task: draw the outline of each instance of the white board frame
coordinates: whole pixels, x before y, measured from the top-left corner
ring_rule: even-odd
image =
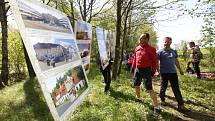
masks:
[[[36,74],[37,77],[43,93],[47,104],[54,119],[54,120],[58,121],[65,120],[69,117],[69,114],[71,114],[89,92],[90,88],[89,89],[89,84],[85,71],[84,72],[85,77],[88,84],[88,87],[75,101],[61,116],[59,116],[52,99],[48,91],[47,90],[44,80],[46,80],[47,79],[49,74],[54,75],[55,75],[63,71],[67,71],[73,67],[74,67],[74,63],[76,65],[80,64],[81,65],[83,70],[84,70],[83,64],[81,64],[81,59],[79,54],[79,60],[72,63],[68,63],[59,67],[60,68],[51,69],[47,71],[41,71],[41,70],[38,63],[34,49],[31,42],[29,42],[30,38],[27,31],[23,20],[17,4],[17,0],[8,0],[9,3],[11,7],[12,12],[17,24],[25,46],[32,65]],[[27,0],[33,4],[39,5],[40,6],[51,11],[53,11],[56,13],[66,16],[65,14],[56,10],[55,9],[33,0]],[[74,34],[72,30],[71,24],[69,22],[69,26],[72,32],[71,37],[75,39]],[[65,35],[67,36],[70,34],[66,33]],[[78,48],[77,46],[77,42],[76,44],[76,48]],[[66,17],[68,21],[70,20]]]

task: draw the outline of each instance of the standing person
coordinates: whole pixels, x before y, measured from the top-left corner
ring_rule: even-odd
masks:
[[[103,67],[104,63],[100,61],[102,60],[98,59],[98,63],[100,67],[100,70],[103,76],[105,85],[104,90],[105,94],[106,93],[110,90],[111,78],[111,73],[110,72],[111,68],[113,61],[112,63],[112,59],[109,60],[108,64],[104,69]]]
[[[152,114],[157,117],[161,110],[160,109],[157,102],[157,98],[156,94],[153,89],[152,84],[152,76],[151,76],[156,70],[157,64],[157,60],[156,49],[148,44],[150,37],[151,36],[147,33],[145,33],[141,35],[139,39],[139,45],[136,47],[133,60],[132,69],[135,69],[134,78],[134,83],[136,95],[136,99],[137,101],[141,101],[140,96],[140,87],[142,79],[144,79],[144,86],[147,91],[148,91],[153,102],[154,109],[154,113]]]
[[[200,61],[202,58],[202,54],[199,47],[197,45],[196,46],[194,42],[189,42],[189,46],[191,50],[190,55],[190,61],[192,64],[194,68],[195,72],[197,76],[197,78],[201,79],[201,77],[199,65]]]
[[[176,66],[182,76],[184,74],[180,66],[178,59],[177,60],[178,56],[177,51],[172,49],[170,46],[172,42],[172,38],[168,37],[165,37],[164,40],[164,48],[158,51],[157,55],[160,62],[160,67],[161,83],[160,94],[161,104],[165,104],[165,93],[168,85],[168,81],[170,81],[171,87],[175,97],[178,103],[178,110],[183,112],[184,111],[189,111],[185,108],[184,103],[180,90],[179,86],[177,73],[176,70]]]

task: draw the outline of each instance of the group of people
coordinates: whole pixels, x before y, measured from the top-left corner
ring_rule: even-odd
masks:
[[[161,110],[158,104],[158,102],[156,94],[153,89],[152,82],[152,77],[155,76],[160,76],[161,80],[160,91],[159,96],[161,100],[161,104],[164,105],[166,104],[165,99],[165,93],[168,85],[168,81],[170,82],[172,90],[176,99],[178,103],[178,110],[182,112],[185,112],[190,111],[186,108],[185,108],[183,99],[179,86],[179,82],[176,68],[177,68],[180,74],[183,75],[185,74],[180,66],[178,59],[178,55],[177,51],[171,48],[170,46],[172,42],[172,38],[170,37],[166,37],[163,39],[163,43],[164,47],[160,50],[156,52],[155,48],[149,44],[150,36],[148,33],[145,33],[140,36],[139,40],[139,44],[135,49],[134,54],[131,56],[132,60],[132,64],[130,61],[128,67],[130,68],[131,65],[131,70],[134,70],[134,84],[136,97],[136,101],[140,102],[141,100],[140,91],[140,87],[142,80],[144,85],[144,86],[148,93],[149,93],[153,103],[153,115],[156,116],[161,112]],[[192,63],[196,71],[198,79],[199,78],[201,78],[200,71],[199,67],[200,57],[197,57],[197,52],[199,51],[196,47],[194,42],[190,42],[189,44],[191,49],[191,61],[189,61],[189,64]],[[110,89],[110,84],[111,80],[110,75],[110,70],[111,62],[110,65],[106,68],[108,69],[101,69],[105,82],[105,92]]]
[[[168,81],[170,82],[172,90],[176,99],[178,103],[178,110],[183,112],[186,111],[190,111],[186,108],[185,108],[183,99],[180,90],[178,80],[179,82],[177,73],[176,68],[178,69],[181,75],[184,75],[183,71],[180,66],[178,59],[178,55],[177,51],[171,48],[170,46],[172,42],[172,38],[170,37],[166,37],[163,39],[163,43],[164,47],[156,53],[156,49],[149,44],[150,36],[148,33],[145,33],[140,36],[139,40],[139,44],[136,48],[134,54],[134,58],[131,69],[135,68],[134,77],[134,83],[136,95],[136,99],[137,101],[141,101],[140,96],[140,86],[143,79],[144,83],[143,83],[145,88],[149,93],[153,103],[154,109],[154,115],[158,115],[161,111],[158,105],[157,97],[153,89],[152,82],[152,76],[159,76],[160,74],[161,80],[160,93],[159,95],[161,100],[161,104],[165,105],[166,104],[165,99],[165,93],[168,85]],[[159,60],[159,64],[158,66],[158,62]]]

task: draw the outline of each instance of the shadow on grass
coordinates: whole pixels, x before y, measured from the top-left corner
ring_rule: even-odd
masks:
[[[187,112],[180,112],[184,114],[184,117],[189,118],[191,118],[195,120],[202,121],[202,120],[207,121],[211,121],[215,119],[215,116],[213,116],[209,114],[201,112],[199,112],[195,110],[191,110]],[[177,110],[177,108],[173,105],[168,103],[167,102],[165,106],[167,106],[175,110]]]
[[[135,97],[130,95],[127,95],[123,93],[120,91],[116,91],[111,88],[110,91],[110,96],[111,96],[116,99],[118,100],[121,99],[125,101],[133,101],[131,100],[135,101]]]
[[[191,118],[195,120],[199,120],[204,121],[202,120],[207,121],[215,121],[215,116],[210,115],[206,113],[197,111],[196,110],[192,110],[188,112],[180,112],[184,114],[184,117],[189,118]],[[176,110],[178,109],[176,107],[172,105],[167,103],[167,105],[165,105]]]
[[[215,110],[214,110],[210,108],[209,107],[209,106],[203,104],[199,101],[185,100],[184,103],[187,104],[191,104],[197,106],[202,107],[209,110],[215,111]],[[165,97],[166,97],[171,100],[176,101],[174,97],[166,95]]]
[[[161,112],[160,116],[159,117],[161,116],[163,120],[168,121],[184,121],[184,120],[178,117],[177,117],[174,115],[168,112]],[[157,118],[152,115],[152,113],[150,113],[146,115],[146,117],[147,121],[159,121],[162,119]]]
[[[26,98],[25,101],[27,102],[25,102],[28,106],[32,107],[32,109],[34,116],[35,119],[41,121],[39,120],[48,121],[53,120],[52,116],[51,115],[50,111],[46,103],[44,98],[40,98],[43,97],[42,92],[39,85],[37,80],[35,79],[28,79],[24,84],[24,90]]]

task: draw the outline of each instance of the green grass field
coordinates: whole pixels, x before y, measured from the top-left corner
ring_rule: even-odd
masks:
[[[134,88],[131,88],[129,80],[133,77],[131,73],[123,71],[118,80],[112,81],[111,86],[111,90],[109,94],[104,94],[103,89],[104,85],[102,82],[103,78],[97,66],[92,64],[91,69],[89,76],[89,85],[91,88],[91,93],[87,96],[83,102],[71,116],[69,119],[71,121],[122,121],[163,120],[179,121],[182,120],[199,120],[210,121],[215,120],[215,80],[214,78],[202,80],[197,79],[194,77],[187,74],[179,76],[180,82],[180,86],[182,94],[184,98],[186,107],[190,108],[192,111],[186,114],[181,113],[176,110],[176,106],[177,104],[170,88],[168,88],[167,93],[167,100],[168,106],[162,106],[162,112],[158,118],[153,118],[152,113],[152,105],[151,100],[148,94],[143,88],[141,94],[143,101],[142,103],[135,102]],[[0,91],[0,121],[52,121],[53,119],[47,106],[38,83],[36,80],[26,80],[4,89]],[[153,83],[155,91],[158,93],[159,91],[159,78],[155,78]],[[185,66],[185,62],[182,62],[181,65]],[[207,69],[207,67],[202,67],[202,69]],[[212,66],[211,68],[215,70]],[[202,64],[204,65],[204,61]]]

